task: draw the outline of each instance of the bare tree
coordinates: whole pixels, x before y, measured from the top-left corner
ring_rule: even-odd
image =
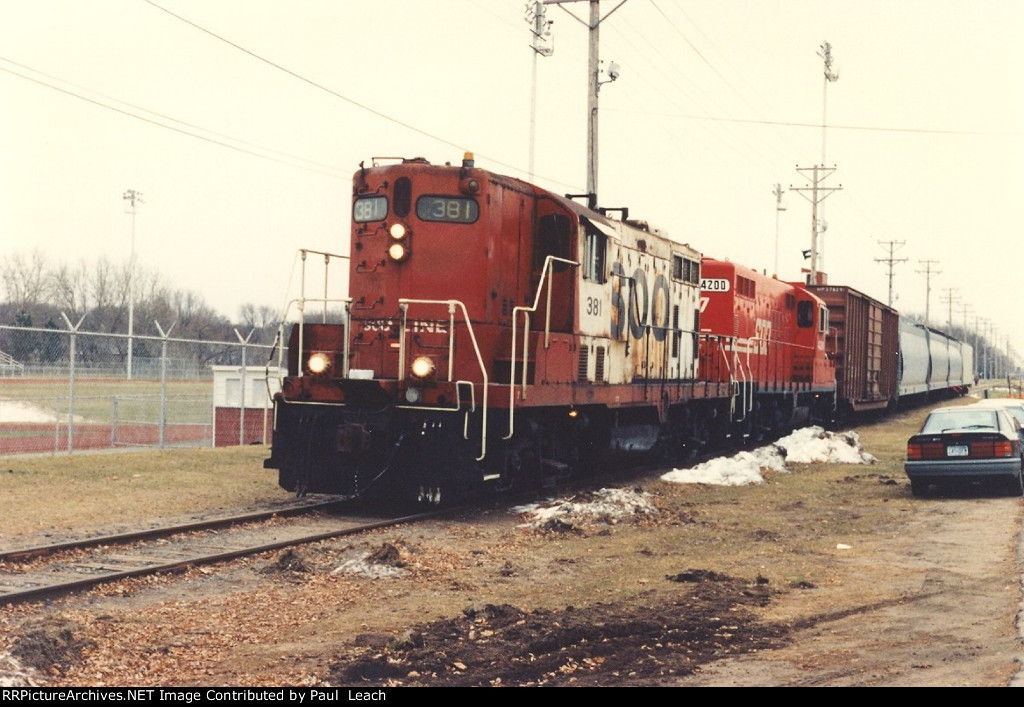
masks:
[[[6,301],[22,309],[45,302],[48,288],[48,265],[46,257],[41,250],[37,249],[28,254],[16,253],[4,258],[0,265],[0,277],[5,293]]]

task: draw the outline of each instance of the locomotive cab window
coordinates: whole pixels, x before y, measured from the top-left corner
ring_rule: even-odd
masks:
[[[572,260],[571,245],[571,223],[569,217],[562,214],[548,214],[538,218],[536,226],[536,241],[534,251],[534,271],[539,274],[543,269],[546,258],[552,256],[567,260]],[[553,262],[552,267],[555,272],[563,272],[568,268],[567,263]]]
[[[814,326],[815,303],[808,300],[800,300],[797,305],[797,323],[800,328],[809,328]]]
[[[827,333],[829,328],[829,311],[826,307],[822,306],[819,312],[819,333]]]
[[[585,279],[600,283],[604,283],[606,279],[605,269],[607,241],[607,237],[588,222],[584,220],[584,266],[583,275]]]
[[[386,196],[380,195],[361,197],[357,198],[354,202],[353,209],[353,220],[357,223],[362,223],[385,220],[388,212],[388,200]]]

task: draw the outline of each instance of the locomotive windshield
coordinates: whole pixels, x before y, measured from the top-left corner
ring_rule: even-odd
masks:
[[[474,199],[468,198],[441,196],[421,196],[416,203],[416,213],[418,218],[425,221],[464,223],[473,223],[479,218],[479,205]]]
[[[353,210],[353,218],[355,222],[360,223],[375,221],[380,221],[386,218],[388,210],[388,203],[387,196],[382,196],[363,197],[355,199]]]

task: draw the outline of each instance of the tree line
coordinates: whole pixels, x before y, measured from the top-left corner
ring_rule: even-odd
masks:
[[[72,265],[53,262],[40,250],[5,255],[0,262],[0,325],[22,328],[68,331],[63,315],[84,332],[126,335],[129,329],[129,308],[132,312],[134,335],[159,337],[156,321],[166,332],[173,326],[173,338],[219,342],[238,342],[235,329],[252,344],[271,344],[277,332],[277,315],[271,308],[248,303],[240,307],[234,321],[216,311],[197,293],[175,288],[155,270],[126,262],[115,262],[103,257],[90,262],[82,261]],[[0,350],[25,363],[45,363],[66,357],[65,344],[57,343],[61,338],[6,329],[0,332]],[[78,357],[84,360],[105,355],[124,356],[127,352],[127,340],[111,338],[86,342]],[[213,347],[205,351],[196,351],[188,355],[202,363],[236,363],[237,353],[233,347]],[[159,346],[143,339],[133,342],[133,356],[141,358],[159,356]],[[90,345],[103,351],[89,351]]]

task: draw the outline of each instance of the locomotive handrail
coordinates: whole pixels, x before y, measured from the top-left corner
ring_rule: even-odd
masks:
[[[345,330],[342,373],[340,377],[347,377],[349,369],[350,347],[351,312],[352,298],[310,298],[300,297],[287,302],[278,335],[283,338],[283,329],[292,305],[296,305],[299,314],[298,323],[299,332],[298,339],[298,350],[296,354],[299,364],[296,372],[299,377],[303,376],[302,356],[304,349],[305,305],[308,301],[314,303],[323,302],[325,315],[322,320],[326,323],[326,313],[328,304],[341,304],[344,309],[343,317]],[[279,368],[282,361],[286,347],[283,344],[278,354]]]
[[[305,301],[305,284],[306,272],[305,268],[306,258],[308,254],[320,255],[324,257],[324,292],[323,297],[324,307],[322,319],[322,323],[326,323],[328,295],[328,280],[330,260],[333,258],[350,259],[350,255],[344,255],[308,249],[300,249],[300,256],[302,264],[300,279],[300,298]],[[314,301],[322,301],[320,300],[311,300]]]
[[[486,368],[465,303],[455,299],[441,300],[400,298],[398,301],[401,313],[402,321],[399,334],[399,365],[398,372],[399,380],[404,380],[405,360],[405,333],[408,317],[408,307],[412,304],[437,305],[447,305],[451,324],[449,328],[449,339],[451,343],[448,356],[449,370],[448,380],[451,380],[454,363],[454,321],[456,308],[461,310],[482,376],[483,388],[483,394],[481,404],[481,447],[480,456],[475,459],[479,462],[484,460],[486,456],[488,393],[489,381]],[[459,390],[457,381],[455,390]]]
[[[739,352],[734,352],[734,356],[737,356],[737,370],[741,379],[739,384],[742,412],[742,416],[737,421],[745,421],[748,413],[753,409],[753,399],[755,382],[750,363],[750,347],[748,346],[746,352],[746,361],[741,360],[738,355]]]
[[[521,383],[523,400],[526,396],[528,375],[528,363],[530,324],[530,314],[536,311],[539,306],[541,293],[547,281],[547,294],[545,328],[545,349],[550,347],[551,296],[553,273],[553,263],[558,262],[575,267],[579,267],[579,262],[549,255],[545,259],[532,307],[517,306],[512,309],[512,328],[509,394],[509,433],[503,439],[511,439],[514,433],[515,383],[517,329],[518,313],[524,313],[523,353]]]
[[[304,348],[304,335],[306,303],[320,302],[324,305],[320,322],[326,324],[329,304],[333,303],[344,305],[345,344],[342,377],[347,377],[349,368],[349,339],[352,298],[329,298],[329,265],[332,258],[348,260],[351,256],[303,248],[299,252],[301,263],[299,297],[291,300],[286,303],[279,328],[279,336],[283,342],[283,329],[292,305],[296,305],[299,313],[298,322],[299,329],[297,359],[297,376],[303,376],[302,355]],[[323,298],[307,298],[305,293],[306,283],[306,261],[309,254],[324,256]],[[278,355],[279,368],[280,367],[286,346],[282,345]]]

